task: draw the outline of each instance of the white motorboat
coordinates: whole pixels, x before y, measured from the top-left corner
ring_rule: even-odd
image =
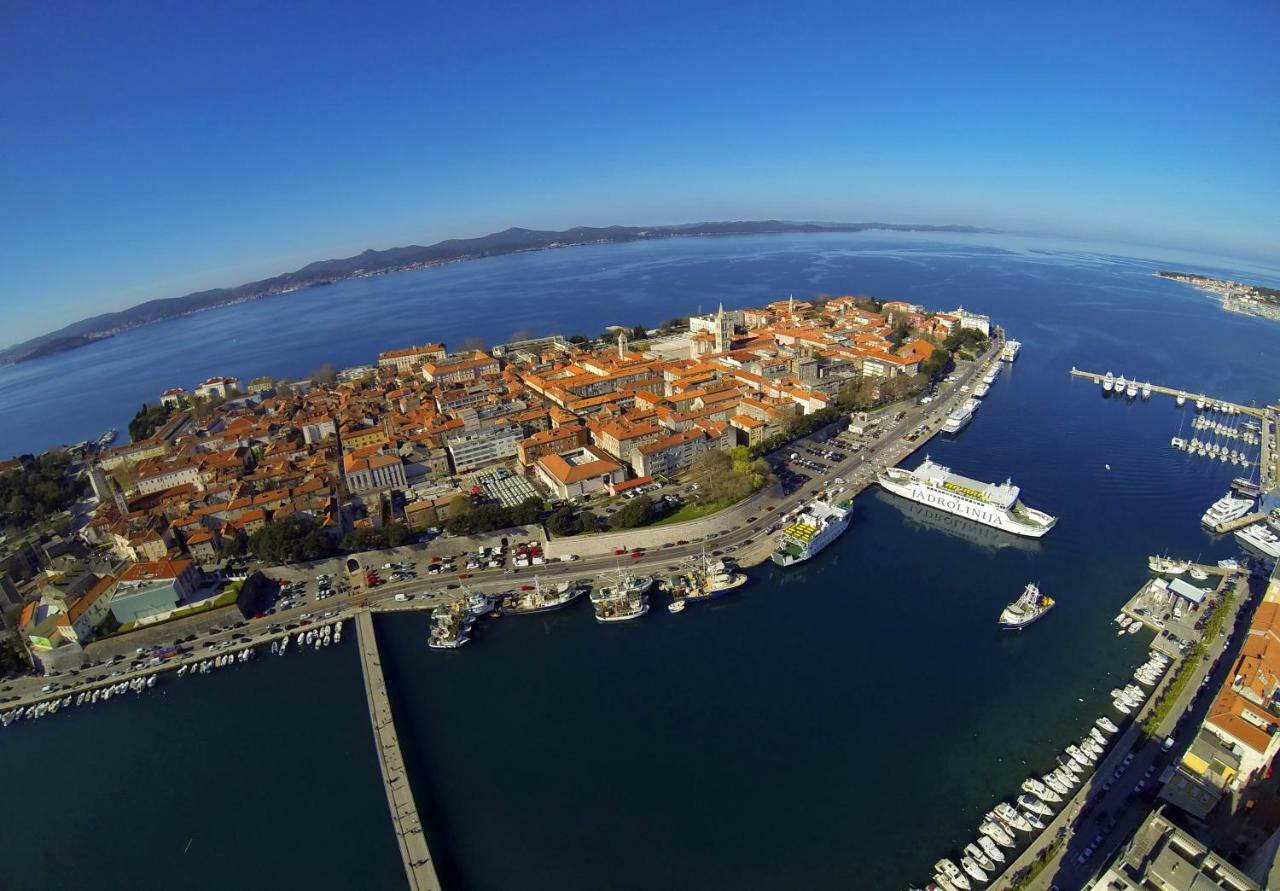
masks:
[[[1082,768],[1087,768],[1091,766],[1092,760],[1074,744],[1066,746],[1065,752],[1074,762]]]
[[[1109,393],[1113,391],[1115,383],[1115,378],[1109,370],[1102,381],[1102,385],[1103,391]]]
[[[1019,806],[1027,811],[1045,816],[1052,816],[1053,812],[1049,806],[1036,797],[1030,794],[1022,794],[1017,800]]]
[[[1069,784],[1063,783],[1056,774],[1051,772],[1042,777],[1043,783],[1055,794],[1059,795],[1059,801],[1064,796],[1069,794]]]
[[[1001,863],[1005,862],[1005,856],[993,839],[989,836],[981,833],[978,838],[978,844],[990,860],[996,863]]]
[[[1042,782],[1033,778],[1029,778],[1023,782],[1021,787],[1023,791],[1033,795],[1047,802],[1054,802],[1061,801],[1061,796],[1056,792],[1048,787]]]
[[[971,842],[965,846],[963,850],[964,854],[984,870],[994,871],[995,867],[995,862],[976,844]],[[986,881],[985,877],[979,880]]]
[[[1118,727],[1110,719],[1105,716],[1101,716],[1095,722],[1096,726],[1109,733],[1114,733],[1118,732]]]
[[[991,839],[1000,846],[1012,848],[1016,843],[1014,837],[992,814],[988,814],[985,820],[980,826],[979,831],[985,836]]]
[[[960,862],[961,867],[968,876],[978,882],[985,883],[988,879],[988,875],[981,867],[978,862],[970,856],[966,855],[961,857]]]
[[[1101,746],[1105,746],[1108,741],[1101,731],[1097,726],[1090,728],[1090,736]]]
[[[1015,829],[1028,832],[1033,828],[1029,820],[1006,802],[999,802],[993,811],[998,819]]]
[[[953,886],[963,891],[967,891],[972,887],[970,883],[956,865],[948,859],[944,858],[935,864],[935,873],[948,879]]]

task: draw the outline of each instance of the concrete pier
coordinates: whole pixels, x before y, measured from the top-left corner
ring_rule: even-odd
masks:
[[[1264,418],[1267,410],[1253,406],[1248,406],[1232,403],[1226,400],[1218,399],[1188,390],[1183,390],[1161,386],[1151,383],[1152,393],[1175,397],[1182,395],[1192,404],[1197,398],[1231,408],[1240,413],[1257,418]],[[1100,385],[1105,378],[1105,374],[1080,370],[1073,367],[1070,372],[1072,376],[1084,378]],[[1140,390],[1144,382],[1137,382]]]
[[[385,685],[371,614],[362,610],[355,617],[362,670],[379,763],[397,842],[401,853],[411,891],[437,891],[441,888],[406,773]]]

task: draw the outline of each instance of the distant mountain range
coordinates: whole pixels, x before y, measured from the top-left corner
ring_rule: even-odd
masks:
[[[232,287],[207,290],[176,297],[151,300],[122,311],[98,315],[0,350],[0,364],[11,364],[71,350],[122,331],[208,309],[327,284],[350,278],[548,248],[678,237],[795,233],[852,232],[875,230],[969,233],[992,231],[966,226],[908,225],[877,223],[784,222],[771,220],[714,222],[650,227],[577,227],[561,231],[543,231],[515,228],[475,238],[445,240],[429,246],[412,245],[381,250],[367,250],[355,256],[314,262],[292,272]]]

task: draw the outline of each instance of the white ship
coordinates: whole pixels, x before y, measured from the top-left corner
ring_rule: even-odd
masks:
[[[1011,363],[1016,360],[1021,348],[1020,342],[1015,340],[1007,340],[1002,348],[1000,358],[1004,361]]]
[[[985,483],[960,476],[926,458],[923,464],[914,471],[891,467],[877,475],[877,482],[890,492],[1017,535],[1040,538],[1056,524],[1057,518],[1026,506],[1019,500],[1020,489],[1009,481],[1002,484]]]
[[[1115,378],[1109,370],[1103,379],[1102,382],[1103,391],[1108,393],[1112,392],[1115,384]]]
[[[987,396],[990,391],[990,386],[984,382],[978,384],[973,391],[975,397],[982,398]]]
[[[1235,538],[1240,544],[1260,553],[1273,561],[1280,560],[1280,538],[1265,522],[1260,522],[1235,532]]]
[[[999,628],[1006,630],[1019,630],[1039,619],[1053,607],[1054,599],[1042,594],[1035,583],[1029,583],[1020,597],[1006,606],[999,618]]]
[[[968,425],[972,418],[973,414],[973,409],[967,403],[949,414],[942,428],[944,432],[953,434],[958,432]]]
[[[1250,498],[1239,498],[1229,493],[1214,503],[1205,513],[1202,517],[1202,524],[1211,529],[1225,523],[1229,523],[1244,516],[1253,507],[1254,501]]]
[[[851,518],[852,499],[848,498],[834,504],[827,498],[819,497],[805,505],[793,523],[782,532],[778,546],[771,555],[774,563],[784,567],[806,560],[816,555],[845,531]]]

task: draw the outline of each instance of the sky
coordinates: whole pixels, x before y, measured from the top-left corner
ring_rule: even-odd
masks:
[[[0,2],[0,347],[95,313],[292,270],[313,260],[505,229],[756,219],[953,223],[1161,245],[1280,261],[1280,6],[1272,2],[1206,3],[662,3],[352,3]]]

